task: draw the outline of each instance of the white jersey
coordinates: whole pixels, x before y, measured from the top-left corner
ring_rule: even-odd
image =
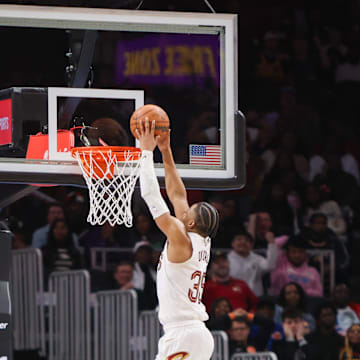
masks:
[[[167,325],[192,320],[206,321],[208,318],[205,307],[201,302],[207,267],[210,257],[210,253],[211,241],[209,237],[205,238],[196,233],[190,232],[189,235],[192,245],[193,252],[191,258],[182,263],[174,263],[169,261],[167,255],[167,241],[160,257],[157,273],[157,291],[159,302],[159,319],[162,325]]]

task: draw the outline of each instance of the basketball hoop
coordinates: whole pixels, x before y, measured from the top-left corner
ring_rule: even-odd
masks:
[[[71,150],[72,156],[76,158],[80,167],[89,190],[90,204],[90,208],[87,220],[91,225],[101,225],[108,221],[111,226],[123,224],[128,227],[132,227],[131,199],[139,173],[141,150],[135,147],[105,146],[91,146],[87,147],[76,147]]]

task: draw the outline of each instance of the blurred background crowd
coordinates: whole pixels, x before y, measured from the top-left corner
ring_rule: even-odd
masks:
[[[280,359],[360,359],[360,268],[357,262],[360,255],[360,175],[359,171],[360,151],[360,109],[358,99],[360,88],[360,4],[359,0],[309,1],[216,1],[211,3],[217,12],[239,13],[239,103],[247,118],[247,185],[243,190],[222,192],[206,191],[188,191],[190,203],[205,200],[213,204],[220,213],[220,229],[213,243],[214,250],[203,295],[203,301],[210,315],[207,325],[211,330],[226,330],[231,341],[231,353],[273,350]],[[91,272],[93,292],[100,289],[137,289],[141,309],[156,309],[156,264],[165,239],[158,230],[136,192],[133,201],[134,227],[130,229],[109,226],[91,227],[86,222],[88,199],[87,191],[79,188],[57,187],[47,188],[22,199],[2,210],[14,234],[13,248],[39,247],[44,255],[45,276],[54,271],[85,268]],[[145,10],[208,11],[206,4],[200,1],[170,1],[165,4],[145,0],[141,8]],[[93,266],[98,258],[90,250],[96,247],[124,249],[108,253],[105,269],[100,270]],[[94,1],[52,1],[51,5],[82,6],[101,6]],[[331,250],[334,261],[319,259],[320,250]],[[122,7],[117,1],[106,1],[102,7]],[[17,3],[50,5],[45,1],[20,1]],[[0,88],[9,87],[9,81],[0,80]],[[17,72],[10,68],[7,73]]]

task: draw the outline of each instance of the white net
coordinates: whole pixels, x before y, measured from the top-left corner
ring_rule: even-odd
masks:
[[[132,227],[132,222],[131,201],[136,182],[139,176],[140,157],[142,153],[127,151],[124,152],[124,160],[119,162],[115,153],[111,149],[99,151],[88,148],[85,150],[75,151],[73,154],[82,170],[83,175],[89,190],[90,204],[90,208],[87,220],[91,225],[101,225],[108,221],[112,226],[123,224],[128,227]]]

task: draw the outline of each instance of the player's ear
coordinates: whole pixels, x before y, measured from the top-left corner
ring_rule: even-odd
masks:
[[[194,219],[190,219],[188,222],[188,228],[190,229],[194,229],[196,225],[195,221]]]

